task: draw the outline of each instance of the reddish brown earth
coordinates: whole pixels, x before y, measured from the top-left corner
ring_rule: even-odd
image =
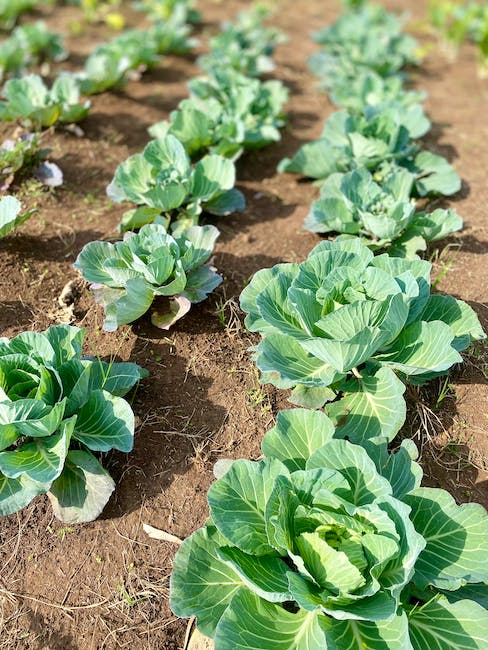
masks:
[[[88,328],[86,351],[136,361],[151,372],[133,400],[139,422],[133,454],[108,453],[104,462],[118,483],[115,494],[99,521],[69,528],[54,519],[46,497],[38,497],[25,511],[0,520],[0,649],[67,650],[181,648],[187,623],[176,620],[168,606],[168,583],[176,545],[149,539],[141,529],[144,522],[183,538],[204,522],[207,515],[205,493],[212,480],[212,464],[221,456],[258,458],[260,441],[280,407],[287,407],[286,396],[260,385],[246,349],[253,341],[243,328],[236,298],[254,271],[281,261],[302,260],[319,239],[301,228],[316,189],[290,175],[276,174],[276,164],[303,142],[318,135],[324,118],[334,109],[307,71],[306,58],[314,49],[308,33],[334,20],[341,8],[333,0],[278,1],[273,21],[289,35],[289,41],[278,49],[276,76],[287,83],[291,89],[290,122],[281,143],[244,157],[238,164],[238,185],[246,194],[248,206],[244,214],[215,222],[222,231],[215,261],[225,280],[214,297],[193,309],[166,337],[146,320],[112,334],[101,333],[102,314],[85,290],[75,307],[75,324]],[[191,59],[167,57],[157,68],[120,92],[95,96],[92,111],[83,126],[85,137],[81,139],[62,131],[46,134],[45,141],[65,175],[65,185],[50,194],[26,182],[19,188],[26,205],[38,205],[40,215],[0,243],[0,333],[8,337],[30,328],[41,330],[65,318],[56,300],[66,282],[77,277],[71,266],[82,245],[93,239],[117,237],[116,228],[122,210],[107,201],[104,190],[119,162],[144,147],[147,127],[170,112],[186,94],[185,83],[198,72]],[[430,251],[442,276],[437,288],[468,301],[488,326],[486,267],[488,189],[485,180],[488,167],[487,82],[477,78],[474,51],[467,46],[453,65],[434,46],[421,69],[413,74],[415,83],[430,92],[426,107],[435,125],[426,145],[450,157],[464,180],[463,189],[453,203],[465,220],[465,231]],[[487,475],[481,470],[487,463],[488,356],[480,347],[451,375],[449,395],[436,406],[440,384],[411,397],[409,424],[403,432],[422,444],[427,481],[451,489],[460,501],[476,500],[488,504]],[[200,0],[206,30],[215,30],[221,18],[230,18],[247,2]],[[66,65],[77,67],[96,43],[108,37],[106,28],[94,27],[67,43],[73,55]],[[53,29],[67,31],[67,22],[77,16],[76,9],[64,8],[46,14]],[[423,16],[424,2],[408,2],[416,20]]]

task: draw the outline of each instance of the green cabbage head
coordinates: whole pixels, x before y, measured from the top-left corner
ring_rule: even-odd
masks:
[[[382,435],[390,438],[395,435],[405,416],[405,403],[402,396],[407,378],[410,383],[421,384],[432,378],[445,374],[453,365],[462,361],[461,353],[471,342],[485,337],[475,312],[465,303],[450,296],[430,294],[431,263],[422,260],[395,258],[385,254],[376,256],[356,237],[340,237],[335,241],[323,241],[316,246],[304,262],[283,264],[258,271],[241,294],[241,307],[248,314],[245,321],[247,328],[263,337],[255,350],[255,360],[261,372],[261,381],[285,389],[293,389],[291,401],[302,406],[321,407],[328,401],[328,414],[351,440]]]
[[[196,616],[199,631],[215,640],[215,650],[433,650],[485,649],[488,636],[487,588],[488,514],[478,503],[459,506],[445,490],[420,487],[422,470],[414,460],[416,447],[406,440],[395,454],[388,454],[386,438],[369,442],[366,448],[339,438],[330,420],[322,412],[297,409],[280,412],[276,426],[266,434],[262,446],[264,457],[260,462],[237,460],[208,490],[211,519],[184,542],[176,555],[171,582],[171,608],[180,617]]]
[[[165,330],[190,310],[191,304],[201,302],[223,281],[209,262],[219,231],[212,225],[190,227],[179,237],[170,235],[162,224],[147,224],[140,229],[139,233],[126,232],[123,240],[114,244],[102,241],[89,242],[81,251],[74,265],[88,282],[92,282],[91,289],[97,302],[103,305],[105,312],[104,330],[113,332],[121,325],[133,322],[147,312],[156,298],[163,298],[163,303],[152,312],[152,324]]]
[[[24,332],[12,339],[0,338],[0,515],[8,515],[26,507],[36,495],[47,493],[57,518],[70,523],[91,521],[101,513],[116,484],[94,454],[115,449],[124,452],[132,451],[134,436],[134,415],[128,402],[123,397],[148,373],[133,363],[108,363],[97,358],[81,356],[84,330],[66,325],[55,325],[42,332]]]

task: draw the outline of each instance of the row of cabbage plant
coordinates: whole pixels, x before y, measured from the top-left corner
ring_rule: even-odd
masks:
[[[321,189],[320,198],[313,203],[305,224],[306,229],[320,233],[340,233],[358,236],[374,250],[383,249],[395,256],[414,257],[419,250],[424,251],[428,242],[440,240],[462,227],[462,220],[453,209],[429,209],[428,199],[456,194],[461,186],[460,178],[445,158],[424,149],[418,140],[432,128],[421,104],[426,94],[408,88],[404,66],[418,63],[416,52],[420,48],[415,40],[401,32],[402,21],[377,6],[367,4],[358,10],[347,12],[331,26],[315,34],[314,38],[323,48],[310,58],[310,67],[318,77],[334,103],[345,107],[331,115],[326,121],[320,138],[302,146],[292,158],[283,160],[280,165],[281,171],[297,173],[315,180]]]
[[[192,30],[189,21],[190,9],[184,2],[178,2],[164,19],[155,19],[148,29],[128,29],[96,48],[87,58],[82,71],[74,73],[60,72],[49,86],[39,74],[24,74],[28,66],[47,60],[61,61],[69,55],[63,48],[61,37],[47,29],[43,22],[18,26],[9,38],[0,44],[0,76],[10,76],[3,86],[0,104],[0,120],[16,124],[15,135],[0,146],[0,183],[3,189],[7,189],[14,179],[16,174],[32,172],[36,178],[48,186],[55,187],[63,183],[62,171],[53,163],[44,161],[49,151],[41,148],[41,130],[52,126],[72,125],[86,119],[91,107],[91,101],[83,97],[106,91],[123,88],[130,79],[139,78],[142,72],[153,67],[166,54],[185,55],[196,45],[197,41],[189,36]],[[17,125],[26,131],[19,132]]]
[[[415,255],[430,239],[422,229],[416,243],[404,224],[403,240],[377,231],[389,221],[398,222],[414,196],[454,193],[460,181],[448,162],[418,148],[404,122],[409,119],[420,136],[428,124],[414,92],[404,89],[399,73],[404,64],[412,62],[415,43],[401,32],[397,17],[370,5],[349,11],[318,37],[329,46],[321,55],[324,77],[337,97],[346,95],[352,110],[334,115],[323,140],[303,147],[300,153],[281,167],[330,181],[320,207],[331,226],[323,230],[345,233],[334,240],[319,243],[304,262],[283,264],[257,272],[240,297],[248,328],[263,336],[254,351],[262,382],[291,390],[291,402],[309,407],[282,411],[262,442],[263,460],[218,461],[214,471],[217,480],[208,491],[210,519],[186,540],[176,554],[171,581],[171,608],[180,617],[195,616],[199,631],[214,640],[215,650],[360,650],[456,650],[461,647],[483,650],[488,632],[488,514],[479,504],[458,505],[447,491],[421,486],[422,472],[414,443],[407,439],[393,452],[390,447],[405,420],[404,383],[421,384],[448,371],[471,342],[485,337],[476,315],[464,302],[430,292],[431,265]],[[451,216],[425,213],[408,222],[445,221]],[[390,195],[399,184],[404,186],[401,200]],[[389,252],[374,256],[379,247]]]
[[[158,123],[149,129],[154,138],[141,153],[136,153],[120,164],[107,190],[108,195],[114,202],[131,202],[137,206],[124,213],[120,227],[125,240],[114,245],[107,242],[91,242],[82,251],[74,265],[92,285],[95,300],[104,306],[106,315],[104,329],[111,331],[138,318],[148,311],[157,297],[151,320],[154,325],[166,329],[188,312],[192,303],[201,302],[222,280],[211,263],[213,247],[219,233],[213,225],[198,226],[202,214],[224,216],[245,209],[245,198],[236,187],[235,159],[246,150],[264,146],[280,138],[279,128],[284,124],[283,106],[288,93],[280,81],[262,81],[256,76],[272,69],[271,55],[281,36],[276,30],[264,26],[265,12],[255,10],[239,15],[236,23],[226,24],[220,34],[211,40],[209,53],[198,60],[207,73],[189,82],[190,97],[182,101],[168,121]]]
[[[68,523],[91,521],[101,513],[116,485],[103,466],[101,454],[114,450],[129,453],[134,444],[135,419],[130,403],[124,398],[148,373],[133,362],[104,362],[99,357],[83,356],[82,348],[85,330],[69,325],[55,325],[42,332],[24,332],[11,339],[0,338],[0,515],[7,515],[25,508],[38,494],[47,494],[56,517]],[[207,247],[212,248],[217,232],[210,226],[191,230],[183,240],[171,238],[162,226],[147,226],[129,241],[113,246],[107,242],[100,242],[100,250],[115,249],[107,258],[116,258],[113,264],[104,266],[111,272],[119,261],[128,264],[130,260],[143,277],[155,278],[159,283],[155,291],[164,296],[169,284],[181,300],[200,299],[202,282],[215,287],[215,274],[204,265]],[[42,103],[46,89],[40,77],[29,75],[5,83],[4,95],[7,99],[0,108],[3,118],[9,110],[11,119],[19,117],[11,107],[15,100],[28,118],[33,95]],[[75,121],[69,113],[79,108],[63,104],[62,95],[79,90],[75,77],[59,76],[53,86],[50,100],[36,109],[35,127],[45,126],[61,119]],[[26,160],[33,166],[38,164],[39,133],[34,133],[4,147],[6,171],[10,178]],[[20,202],[13,196],[6,196],[0,202],[0,236],[4,236],[31,216],[35,211],[22,212]],[[27,25],[16,29],[12,37],[16,42],[33,33]],[[130,289],[138,291],[143,302],[145,286],[134,280]],[[35,35],[45,37],[47,32],[36,25]],[[122,49],[126,35],[121,35],[117,41]],[[130,308],[130,292],[125,307]],[[174,23],[168,20],[168,31]],[[54,93],[59,101],[51,101]]]
[[[124,397],[147,373],[134,363],[106,363],[99,359],[82,355],[83,330],[72,326],[53,326],[43,333],[25,332],[12,339],[0,339],[0,515],[10,514],[23,508],[38,494],[47,493],[57,517],[66,522],[77,523],[94,519],[101,513],[114,488],[114,483],[95,455],[113,449],[127,453],[133,448],[134,417],[131,407]],[[209,261],[219,231],[212,225],[198,226],[198,216],[202,210],[215,214],[227,214],[232,206],[243,208],[245,199],[235,188],[235,168],[231,159],[210,152],[193,165],[183,145],[175,136],[169,134],[162,139],[151,142],[136,161],[145,161],[152,167],[146,195],[153,202],[123,218],[123,231],[130,225],[139,232],[126,232],[123,241],[112,243],[104,241],[89,243],[81,252],[75,265],[91,283],[95,299],[106,307],[105,330],[115,330],[120,324],[131,322],[146,312],[157,297],[158,303],[151,320],[158,327],[167,328],[196,302],[203,300],[222,280]],[[0,236],[26,219],[31,213],[21,214],[20,204],[15,197],[5,197],[0,203]],[[257,47],[257,21],[262,15],[252,13],[252,18],[240,17],[244,55],[249,56],[246,47]],[[160,201],[172,197],[171,209],[163,211]],[[258,45],[270,53],[274,45],[271,39]],[[170,223],[176,214],[181,214],[176,227]],[[126,177],[132,182],[134,178],[129,170]],[[148,213],[154,223],[145,223]],[[119,169],[117,178],[124,178]]]

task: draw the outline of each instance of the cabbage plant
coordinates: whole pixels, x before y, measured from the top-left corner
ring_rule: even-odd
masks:
[[[67,54],[63,47],[61,36],[48,30],[44,22],[40,21],[35,23],[22,25],[15,28],[10,36],[0,44],[0,80],[9,75],[17,73],[28,66],[41,61],[60,61],[66,58]]]
[[[280,162],[279,171],[297,173],[313,179],[324,180],[333,173],[350,171],[359,167],[367,167],[379,180],[399,167],[403,167],[415,175],[414,189],[417,195],[424,196],[439,194],[449,196],[459,191],[461,184],[460,178],[445,158],[423,150],[411,139],[419,136],[429,128],[429,124],[422,112],[420,106],[414,105],[406,108],[394,107],[384,110],[379,107],[366,107],[363,115],[340,110],[334,113],[327,119],[321,137],[317,140],[304,144],[291,159],[285,158]],[[415,136],[410,132],[419,126]]]
[[[486,338],[475,312],[465,303],[450,296],[430,294],[431,263],[422,260],[395,258],[385,254],[376,256],[356,237],[341,237],[334,241],[323,241],[316,246],[304,262],[279,264],[272,268],[258,271],[241,294],[241,307],[248,314],[244,323],[250,331],[260,333],[263,338],[255,349],[255,360],[261,372],[261,381],[285,389],[292,389],[291,402],[318,408],[327,403],[327,411],[340,430],[352,440],[381,435],[391,438],[405,419],[405,404],[402,396],[406,380],[420,385],[434,377],[444,375],[454,365],[462,361],[461,353],[472,341]]]
[[[157,20],[146,32],[147,38],[153,42],[155,50],[157,54],[166,54],[170,53],[178,55],[182,55],[188,53],[198,44],[198,40],[189,36],[192,32],[192,28],[187,22],[186,12],[182,5],[178,5],[171,17],[167,20]]]
[[[121,225],[122,230],[134,229],[152,221],[161,214],[186,224],[197,224],[199,216],[203,211],[216,215],[226,215],[245,208],[245,201],[241,192],[234,188],[235,180],[235,168],[232,161],[217,155],[206,155],[193,167],[184,147],[174,135],[168,134],[165,138],[149,142],[143,152],[131,156],[118,166],[113,179],[107,189],[108,197],[116,202],[129,201],[147,209],[129,212],[125,217]]]
[[[262,443],[263,461],[236,460],[207,492],[211,519],[184,542],[175,556],[169,600],[174,613],[181,617],[195,616],[199,630],[215,641],[215,650],[360,650],[432,650],[485,649],[488,632],[487,589],[488,515],[482,506],[473,503],[458,506],[446,490],[421,487],[422,470],[415,461],[416,449],[412,441],[405,441],[396,453],[388,454],[386,438],[379,438],[364,447],[342,439],[324,413],[296,409],[279,413],[277,425],[266,434]]]
[[[366,106],[383,107],[395,106],[402,107],[407,107],[423,102],[427,95],[424,91],[406,89],[402,77],[394,76],[385,78],[370,70],[359,74],[355,74],[353,78],[338,79],[329,87],[329,95],[334,104],[354,112],[362,112]]]
[[[414,256],[418,250],[426,250],[426,242],[437,241],[462,228],[463,222],[453,209],[437,209],[429,213],[417,210],[415,203],[411,198],[414,176],[405,169],[400,168],[389,176],[380,184],[376,183],[373,176],[367,169],[360,168],[345,174],[332,174],[321,187],[321,198],[313,202],[310,212],[305,221],[305,229],[319,233],[336,232],[359,236],[371,248],[375,250],[387,248],[389,254],[410,257]]]
[[[21,14],[34,8],[39,5],[41,0],[0,0],[0,29],[10,29],[15,23]]]
[[[79,83],[83,95],[97,94],[113,88],[119,89],[125,86],[129,79],[131,72],[152,67],[160,60],[157,42],[153,33],[142,30],[133,29],[127,30],[105,43],[97,47],[87,58],[82,72],[75,76]]]
[[[64,123],[72,123],[82,121],[87,115],[91,105],[89,101],[81,102],[80,97],[80,88],[78,83],[72,75],[62,75],[56,78],[50,90],[45,84],[41,77],[35,74],[30,74],[17,79],[11,79],[6,82],[3,88],[3,94],[5,101],[0,101],[0,120],[7,121],[19,121],[23,124],[33,128],[49,127],[57,122]]]
[[[333,24],[314,34],[313,39],[325,50],[311,56],[310,63],[312,69],[319,77],[323,76],[321,70],[324,56],[335,58],[337,66],[349,65],[357,72],[372,70],[384,77],[397,74],[405,66],[419,62],[417,41],[409,35],[402,33],[402,21],[379,5],[367,5],[357,11],[345,12]]]
[[[181,15],[185,22],[192,23],[199,23],[201,19],[200,14],[196,8],[196,2],[193,0],[138,0],[134,4],[136,9],[146,12],[151,20],[156,21],[171,21],[175,15]]]
[[[210,52],[198,58],[198,64],[203,70],[210,72],[219,68],[232,69],[252,77],[257,77],[274,70],[275,66],[271,57],[277,45],[285,40],[281,31],[273,27],[265,27],[264,21],[268,14],[268,10],[262,6],[253,10],[240,13],[234,23],[225,23],[219,34],[210,40]]]
[[[104,330],[113,332],[121,325],[131,323],[146,313],[157,297],[165,298],[152,314],[152,323],[165,330],[190,310],[191,304],[203,301],[223,280],[209,262],[219,231],[212,225],[191,227],[178,237],[170,236],[163,224],[149,224],[142,227],[138,234],[127,232],[123,241],[113,244],[101,241],[90,242],[81,251],[74,265],[91,285],[95,300],[104,306],[105,312]]]
[[[8,189],[18,174],[27,174],[32,172],[35,177],[46,186],[56,187],[63,183],[63,174],[59,167],[46,159],[51,149],[41,149],[39,133],[25,133],[14,139],[7,139],[0,146],[0,192]]]
[[[132,451],[134,435],[134,415],[128,402],[122,397],[148,373],[135,364],[107,362],[82,355],[84,330],[66,325],[56,325],[43,332],[24,332],[12,339],[0,338],[0,515],[15,513],[27,506],[36,495],[47,493],[57,518],[70,523],[94,520],[102,511],[116,485],[94,453],[116,449],[123,452]]]
[[[169,121],[159,122],[149,129],[150,134],[159,139],[169,133],[179,139],[191,157],[207,151],[227,157],[236,158],[244,149],[259,148],[281,139],[279,130],[285,123],[283,107],[288,97],[287,90],[281,81],[273,80],[263,82],[243,75],[231,69],[227,70],[220,68],[207,77],[196,78],[189,83],[190,97],[180,102],[178,109],[172,112]]]

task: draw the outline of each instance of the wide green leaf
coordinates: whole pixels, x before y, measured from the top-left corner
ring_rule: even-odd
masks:
[[[415,158],[413,169],[417,174],[416,187],[418,194],[423,197],[424,196],[440,194],[445,196],[449,196],[459,191],[461,187],[461,179],[454,169],[445,158],[427,151],[421,151]]]
[[[17,512],[27,506],[35,496],[45,493],[49,488],[49,484],[45,484],[39,483],[31,479],[27,475],[22,475],[17,478],[8,478],[0,473],[0,515],[2,516],[11,514]]]
[[[261,269],[255,273],[251,281],[243,290],[240,296],[240,305],[243,311],[247,313],[245,321],[246,327],[251,331],[259,331],[263,328],[267,327],[266,321],[262,318],[257,305],[257,299],[260,294],[277,275],[283,273],[289,277],[291,282],[297,273],[298,269],[298,265],[294,264],[279,264],[269,269]]]
[[[235,212],[240,212],[244,210],[246,206],[246,201],[242,192],[236,188],[232,188],[215,196],[204,203],[204,211],[217,216],[226,216]]]
[[[188,157],[183,146],[179,140],[172,135],[168,135],[163,139],[151,141],[146,146],[144,150],[144,158],[157,169],[172,168],[183,176],[187,174],[190,166]]]
[[[80,357],[82,352],[82,347],[85,331],[77,327],[66,325],[53,325],[44,332],[44,335],[51,345],[55,354],[55,362],[57,367],[75,357]]]
[[[419,375],[446,371],[455,364],[462,361],[461,356],[453,346],[454,333],[450,327],[439,320],[428,322],[417,321],[413,323],[403,331],[386,353],[374,356],[382,365],[386,365],[408,375]]]
[[[246,553],[235,547],[222,546],[218,553],[220,557],[231,565],[241,578],[244,584],[254,593],[270,602],[282,602],[290,600],[287,575],[289,571],[288,564],[281,559],[269,556],[257,556]]]
[[[453,603],[459,600],[470,600],[474,601],[480,605],[485,609],[488,610],[488,580],[487,582],[468,584],[454,591],[443,591],[443,593],[449,602]]]
[[[9,478],[17,478],[23,474],[40,483],[50,483],[61,474],[69,447],[70,439],[74,428],[75,418],[63,421],[58,434],[35,439],[31,442],[26,442],[19,446],[13,451],[0,452],[0,472]]]
[[[422,588],[431,585],[450,590],[457,589],[466,583],[474,583],[488,580],[488,567],[486,561],[488,550],[488,514],[480,504],[465,504],[458,506],[450,494],[443,490],[431,488],[417,488],[403,498],[412,508],[411,518],[416,529],[427,541],[426,549],[421,553],[415,567],[415,574],[413,579],[416,585]]]
[[[312,454],[306,463],[306,469],[330,468],[339,471],[348,481],[350,488],[350,501],[356,505],[361,505],[372,503],[375,499],[390,495],[392,491],[388,481],[378,474],[374,463],[367,453],[364,448],[352,444],[345,440],[332,439]]]
[[[377,438],[367,440],[361,443],[366,449],[368,453],[375,463],[378,472],[389,481],[392,487],[394,497],[398,499],[403,499],[406,494],[419,487],[422,479],[423,473],[421,466],[414,461],[418,458],[418,450],[412,440],[408,439],[404,439],[398,449],[393,452],[388,452],[388,438]]]
[[[233,598],[230,605],[222,616],[215,635],[215,647],[222,650],[323,650],[329,647],[326,638],[327,620],[325,616],[312,612],[306,612],[301,610],[296,613],[292,613],[279,606],[265,601],[247,591],[240,591]]]
[[[275,555],[275,550],[270,546],[266,532],[265,511],[267,501],[273,489],[276,477],[282,475],[287,476],[289,472],[281,462],[274,460],[259,463],[242,460],[234,462],[228,472],[209,488],[208,500],[212,517],[221,533],[233,544],[243,551],[257,556],[264,555]]]
[[[323,646],[329,650],[420,650],[410,642],[408,628],[408,620],[405,613],[399,612],[391,621],[383,622],[374,622],[347,620],[343,621],[335,621],[330,626],[327,633],[327,645]]]
[[[323,412],[300,409],[289,409],[278,412],[276,426],[269,430],[264,437],[261,446],[265,458],[275,458],[283,462],[290,471],[303,470],[307,461],[313,453],[331,439],[334,434],[334,430],[332,422]]]
[[[66,400],[62,400],[52,407],[37,399],[20,399],[15,402],[0,402],[0,449],[7,448],[18,436],[36,437],[34,438],[49,436],[57,430],[61,423],[65,410]]]
[[[62,521],[68,523],[81,523],[94,520],[101,514],[115,487],[114,481],[93,455],[86,451],[70,450],[67,455],[64,469],[60,476],[53,483],[49,489],[48,494],[55,516]]]
[[[93,390],[88,400],[80,409],[77,416],[73,438],[79,441],[94,451],[108,451],[112,449],[128,452],[132,450],[134,433],[134,415],[128,402],[122,398],[112,395],[105,390]]]
[[[331,364],[318,359],[306,352],[298,342],[288,336],[280,334],[269,334],[257,346],[256,363],[263,374],[263,380],[269,381],[278,387],[290,388],[299,383],[309,386],[328,386],[342,377]]]
[[[231,160],[215,155],[210,155],[203,158],[195,167],[192,177],[192,184],[191,186],[192,194],[203,201],[208,201],[223,190],[229,190],[233,188],[235,184],[235,167]]]
[[[450,603],[445,600],[432,599],[430,602],[412,609],[409,613],[409,632],[414,650],[486,650],[488,635],[488,611],[472,600],[462,600],[455,603]]]
[[[213,636],[219,620],[236,592],[244,588],[243,580],[230,564],[219,556],[218,549],[227,541],[211,523],[198,530],[185,540],[175,556],[170,585],[170,607],[177,616],[184,617],[196,616],[198,629],[204,634]]]
[[[91,390],[100,388],[116,396],[122,397],[138,383],[142,379],[148,376],[148,372],[134,363],[128,362],[105,362],[98,358],[95,358],[91,366],[90,379]]]
[[[422,320],[429,322],[438,320],[448,324],[456,337],[452,343],[457,351],[461,351],[469,345],[472,340],[480,340],[486,337],[475,311],[466,303],[451,296],[446,296],[435,294],[430,297],[421,316]]]
[[[383,367],[370,374],[367,368],[361,372],[361,377],[345,381],[339,385],[339,390],[345,395],[340,399],[327,405],[327,413],[336,425],[336,435],[347,438],[352,441],[359,444],[368,439],[379,436],[383,436],[391,440],[395,437],[406,419],[406,406],[403,396],[405,386],[390,368]]]
[[[105,291],[104,288],[92,287],[94,294],[95,301],[101,303],[105,308],[105,318],[103,327],[105,331],[115,331],[119,326],[130,323],[136,320],[146,313],[153,302],[155,293],[153,289],[144,278],[139,277],[128,280],[125,284],[125,289],[117,290],[117,294],[114,295],[111,290]]]

